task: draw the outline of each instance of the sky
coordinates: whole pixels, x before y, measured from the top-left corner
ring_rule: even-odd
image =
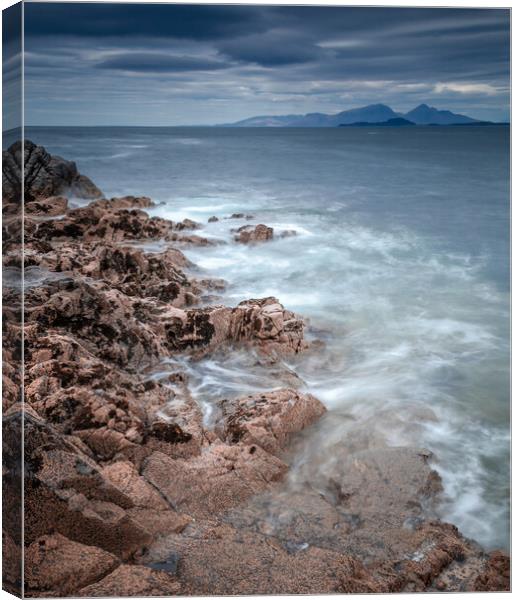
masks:
[[[508,10],[457,9],[369,8],[308,6],[208,5],[33,3],[25,4],[26,125],[190,125],[227,123],[258,115],[304,114],[310,112],[336,113],[351,108],[382,102],[402,113],[423,102],[441,109],[448,109],[481,119],[501,121],[509,119],[510,14]]]

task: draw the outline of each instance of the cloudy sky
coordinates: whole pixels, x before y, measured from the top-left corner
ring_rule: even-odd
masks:
[[[332,113],[381,101],[403,112],[422,102],[464,113],[480,119],[509,120],[509,11],[503,10],[239,6],[190,5],[25,3],[25,23],[26,125],[178,125],[227,123],[255,115],[318,112]]]

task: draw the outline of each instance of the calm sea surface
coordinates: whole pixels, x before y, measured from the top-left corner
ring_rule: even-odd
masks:
[[[208,217],[244,212],[275,228],[296,230],[299,235],[252,247],[228,244],[185,251],[209,275],[224,277],[229,283],[224,302],[234,304],[245,298],[276,295],[285,306],[310,318],[314,336],[325,339],[326,351],[287,363],[328,407],[329,415],[308,439],[290,478],[302,480],[315,470],[326,472],[337,443],[346,451],[386,445],[418,445],[432,450],[446,489],[440,515],[489,548],[509,545],[509,207],[509,129],[505,127],[412,128],[394,129],[364,127],[353,129],[77,128],[27,128],[26,137],[75,162],[81,172],[91,177],[107,195],[148,195],[161,204],[151,213],[177,220],[187,217],[206,223]],[[277,386],[278,382],[242,352],[186,364],[208,424],[216,398]],[[203,235],[229,241],[237,221],[223,220],[206,226]]]

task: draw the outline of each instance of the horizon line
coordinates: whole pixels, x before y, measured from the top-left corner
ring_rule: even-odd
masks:
[[[69,128],[73,127],[78,128],[103,128],[107,127],[112,128],[197,128],[240,129],[265,129],[269,130],[284,129],[343,129],[339,126],[318,127],[312,126],[246,126],[242,126],[236,127],[231,124],[196,124],[174,125],[128,125],[124,124],[120,125],[97,124],[95,125],[73,124],[57,125],[58,124],[42,125],[30,124],[24,126],[25,129],[30,128]],[[512,120],[504,121],[484,121],[480,120],[476,122],[460,124],[455,123],[447,124],[437,124],[433,123],[427,124],[414,124],[413,127],[452,127],[460,125],[463,126],[483,126],[483,124],[490,123],[494,125],[510,125]],[[3,134],[11,133],[22,128],[20,126],[2,130]],[[377,122],[373,122],[369,125],[375,126]]]

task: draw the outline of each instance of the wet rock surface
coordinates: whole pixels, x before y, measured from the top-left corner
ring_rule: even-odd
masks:
[[[272,297],[246,300],[233,307],[206,301],[225,286],[220,280],[198,279],[181,248],[212,243],[193,232],[201,226],[190,220],[176,223],[146,214],[153,205],[151,198],[129,196],[105,200],[94,184],[79,174],[74,164],[49,154],[42,148],[26,142],[25,295],[25,574],[28,596],[118,596],[362,592],[508,589],[510,559],[503,553],[486,554],[452,526],[435,520],[433,509],[441,488],[429,451],[416,448],[388,448],[345,454],[337,445],[331,470],[315,471],[301,483],[293,474],[294,451],[326,411],[281,360],[309,350],[304,320]],[[4,511],[16,515],[22,463],[17,443],[21,435],[19,349],[21,306],[16,284],[21,267],[18,241],[12,219],[4,223],[4,264],[13,283],[4,289]],[[215,427],[209,427],[190,389],[188,373],[178,359],[194,361],[216,352],[244,352],[267,365],[273,380],[286,386],[255,394],[218,399]],[[4,212],[15,216],[22,148],[15,144],[4,156]],[[14,564],[21,554],[19,527],[14,518],[4,522],[4,552],[14,559],[7,563],[7,583],[15,589],[21,577]],[[251,243],[270,240],[274,230],[264,225],[240,228],[238,242]],[[83,208],[70,208],[68,198],[80,196],[95,199]],[[248,218],[239,212],[230,218]],[[150,252],[149,241],[159,249]]]
[[[235,238],[235,241],[245,244],[263,242],[273,239],[274,229],[263,224],[259,224],[254,227],[250,226],[245,226],[238,228]]]

